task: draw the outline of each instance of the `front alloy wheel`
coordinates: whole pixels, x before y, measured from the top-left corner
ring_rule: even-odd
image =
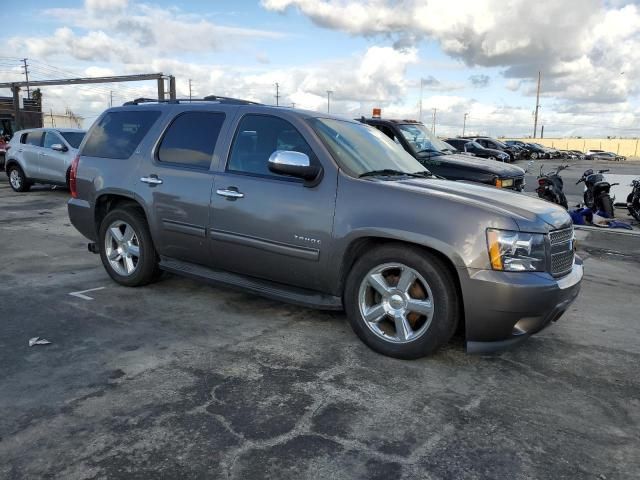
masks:
[[[138,236],[132,226],[125,222],[120,220],[115,220],[108,228],[105,235],[105,254],[110,265],[117,274],[127,277],[133,275],[137,268],[140,258],[140,245]]]
[[[427,282],[417,271],[405,265],[398,263],[387,263],[372,269],[364,278],[361,283],[358,296],[360,313],[367,327],[376,335],[386,341],[396,343],[405,343],[413,341],[422,336],[428,329],[433,318],[433,295]]]

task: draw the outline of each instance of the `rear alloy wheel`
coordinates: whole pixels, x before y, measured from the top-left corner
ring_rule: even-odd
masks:
[[[455,330],[459,314],[457,291],[451,275],[438,258],[428,252],[409,246],[388,245],[377,249],[357,261],[349,275],[345,291],[345,306],[353,330],[369,347],[383,354],[397,358],[412,359],[430,354],[449,341]]]
[[[31,185],[20,166],[14,164],[9,167],[8,172],[9,179],[10,185],[13,190],[17,192],[26,192],[30,189]]]
[[[107,272],[117,283],[127,286],[141,286],[149,283],[159,277],[158,259],[145,218],[137,209],[125,208],[123,209],[116,209],[108,213],[101,223],[100,230],[101,247],[100,254],[102,262]]]
[[[538,158],[538,154],[536,152],[532,152],[530,156],[530,157],[532,160],[536,160]]]

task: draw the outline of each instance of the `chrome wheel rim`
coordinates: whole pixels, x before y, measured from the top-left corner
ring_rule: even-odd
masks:
[[[361,283],[358,295],[360,313],[366,326],[377,336],[391,343],[408,343],[416,340],[425,334],[432,322],[434,309],[432,290],[424,278],[414,269],[400,263],[387,263],[378,266],[367,273]]]
[[[133,227],[124,221],[118,220],[112,223],[105,232],[105,255],[112,269],[118,274],[122,276],[130,276],[137,270],[140,258],[141,251],[138,237]]]
[[[22,180],[18,170],[14,169],[10,172],[10,182],[12,186],[16,189],[20,189],[22,184]]]

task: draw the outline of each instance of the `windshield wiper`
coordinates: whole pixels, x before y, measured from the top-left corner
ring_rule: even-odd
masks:
[[[427,178],[432,176],[431,173],[427,170],[416,172],[409,173],[398,170],[390,169],[382,169],[366,172],[359,175],[359,178],[375,176],[406,176],[422,178]]]

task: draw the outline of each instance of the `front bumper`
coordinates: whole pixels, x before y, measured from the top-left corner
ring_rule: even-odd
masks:
[[[504,272],[489,270],[459,271],[465,310],[466,343],[468,353],[478,353],[491,352],[504,349],[521,342],[560,318],[577,296],[579,292],[583,275],[583,261],[576,255],[574,265],[570,273],[561,278],[554,278],[549,273],[526,272]]]

